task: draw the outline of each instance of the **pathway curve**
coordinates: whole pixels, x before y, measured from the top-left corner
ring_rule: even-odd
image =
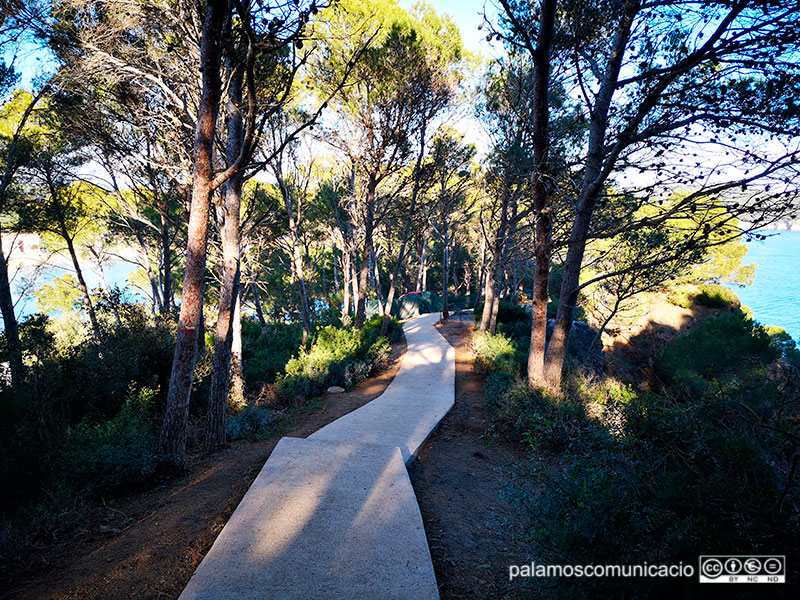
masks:
[[[403,325],[408,347],[399,371],[381,396],[330,424],[305,439],[285,437],[279,443],[182,593],[181,600],[278,598],[310,600],[320,598],[353,599],[438,599],[438,590],[420,512],[405,466],[454,404],[455,351],[434,327],[439,314],[421,315]]]

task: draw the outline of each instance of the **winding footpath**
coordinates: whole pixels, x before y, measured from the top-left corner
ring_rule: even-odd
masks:
[[[438,313],[419,316],[403,325],[408,347],[399,371],[381,396],[326,426],[305,439],[286,437],[280,440],[257,477],[180,596],[181,600],[207,600],[271,598],[282,599],[437,599],[439,595],[419,507],[405,467],[454,403],[455,351],[434,327]]]

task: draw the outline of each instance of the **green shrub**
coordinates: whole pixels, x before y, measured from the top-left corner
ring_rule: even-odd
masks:
[[[486,375],[496,371],[502,371],[515,375],[519,372],[520,366],[517,348],[511,339],[502,334],[492,335],[488,332],[478,333],[473,334],[472,341],[472,347],[474,355],[474,368],[477,373]]]
[[[680,287],[670,288],[666,294],[666,299],[673,305],[688,309],[694,304],[696,292],[694,286],[678,286]]]
[[[705,284],[700,287],[698,292],[693,299],[697,304],[713,308],[739,308],[741,304],[738,297],[735,292],[720,285],[712,284]]]
[[[737,310],[709,320],[667,345],[657,364],[666,385],[651,392],[642,392],[607,377],[569,372],[561,397],[531,392],[507,379],[486,382],[491,415],[507,426],[503,432],[529,444],[532,458],[514,463],[511,496],[528,510],[530,538],[542,563],[692,563],[698,554],[734,547],[753,553],[767,553],[795,546],[800,524],[796,519],[800,494],[790,483],[797,449],[794,417],[800,390],[796,372],[777,380],[775,373],[767,378],[768,366],[779,356],[786,337],[755,324]],[[558,594],[570,597],[620,597],[630,595],[631,583],[615,578],[575,580],[559,581]],[[649,579],[637,584],[636,593],[643,597],[686,596],[690,581]]]
[[[738,310],[708,320],[701,325],[675,340],[665,347],[657,361],[657,370],[667,381],[688,386],[689,393],[697,393],[704,385],[703,380],[707,381],[729,375],[740,377],[751,367],[769,363],[780,355],[780,350],[775,345],[765,329],[748,318]]]
[[[15,488],[15,493],[2,496],[0,507],[5,515],[12,514],[21,507],[53,502],[54,490],[67,488],[88,491],[125,485],[124,478],[130,475],[134,484],[149,473],[151,448],[144,421],[138,417],[131,405],[130,389],[155,390],[149,397],[151,415],[163,415],[174,347],[174,323],[152,318],[143,305],[103,302],[97,305],[103,333],[98,341],[81,333],[77,337],[85,341],[73,346],[60,342],[54,333],[51,319],[44,315],[33,315],[20,323],[20,338],[28,368],[25,384],[0,390],[0,405],[3,409],[0,425],[0,480]],[[86,452],[75,446],[75,438],[87,443]],[[111,306],[119,316],[121,323],[107,313]],[[123,431],[130,425],[132,429],[129,436]]]
[[[386,366],[391,350],[388,339],[380,335],[381,317],[376,315],[367,321],[362,329],[340,328],[330,325],[317,330],[313,344],[310,349],[302,351],[287,363],[284,374],[278,377],[277,396],[284,401],[303,400],[322,392],[332,384],[348,388],[361,382],[374,372]],[[388,334],[397,339],[401,335],[402,329],[395,319],[391,319]]]
[[[382,325],[382,317],[377,314],[366,321],[362,330],[362,343],[368,347],[380,336],[380,332]],[[392,343],[398,342],[402,339],[403,333],[402,326],[396,317],[390,317],[388,321],[387,333],[385,337]]]
[[[153,401],[156,393],[153,389],[143,388],[137,391],[132,389],[119,414],[110,420],[93,425],[86,421],[80,423],[68,433],[63,469],[65,478],[78,488],[92,493],[140,483],[154,473],[157,463],[157,438],[151,425]]]
[[[487,407],[490,417],[494,418],[503,414],[506,402],[506,396],[509,389],[515,381],[514,375],[508,371],[500,370],[492,371],[486,378],[485,383],[485,388],[487,400]]]
[[[738,547],[754,553],[772,548],[791,547],[799,525],[790,518],[798,499],[796,493],[783,510],[777,507],[789,469],[780,438],[743,425],[732,410],[710,399],[690,405],[676,404],[662,396],[636,395],[623,409],[626,424],[624,437],[610,436],[593,420],[588,428],[577,413],[570,425],[570,416],[563,412],[554,418],[552,410],[543,412],[537,425],[526,436],[537,456],[558,451],[558,462],[537,460],[517,464],[518,476],[514,497],[534,509],[529,512],[531,537],[543,562],[597,563],[694,562],[697,555],[712,548]],[[618,598],[627,585],[610,577],[604,580],[570,582],[584,593]],[[681,581],[647,581],[649,589],[637,588],[639,594],[666,593]],[[560,432],[568,432],[569,444],[554,445]]]
[[[244,318],[242,322],[242,352],[243,376],[249,388],[261,384],[274,382],[279,374],[283,372],[287,364],[298,351],[302,340],[302,325],[295,323],[270,323],[262,333],[260,324],[253,319]]]
[[[784,328],[773,326],[764,326],[764,329],[771,338],[773,347],[778,351],[783,358],[791,363],[795,366],[800,367],[800,352],[795,341]]]
[[[243,439],[257,439],[270,431],[270,428],[274,426],[279,419],[280,413],[274,410],[247,404],[235,415],[228,418],[226,429],[227,438],[232,441]]]
[[[519,322],[527,322],[529,329],[531,316],[524,306],[512,302],[501,300],[498,307],[498,312],[497,319],[498,325]],[[484,301],[477,302],[473,310],[473,315],[476,322],[481,319],[484,307]]]

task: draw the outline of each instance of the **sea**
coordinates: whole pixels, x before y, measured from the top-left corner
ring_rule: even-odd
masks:
[[[742,303],[752,309],[755,320],[763,324],[783,327],[796,341],[800,341],[800,231],[780,231],[762,230],[757,233],[765,235],[765,240],[754,240],[747,242],[748,252],[742,264],[757,264],[753,285],[745,286],[727,285],[737,293]]]

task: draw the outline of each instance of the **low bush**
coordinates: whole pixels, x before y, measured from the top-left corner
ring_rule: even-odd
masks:
[[[498,324],[506,324],[518,322],[526,322],[530,323],[530,314],[523,306],[509,301],[501,300],[498,307],[498,311],[497,320]],[[484,301],[477,302],[473,310],[473,315],[476,322],[481,319],[484,307]]]
[[[254,440],[262,437],[269,433],[271,428],[275,426],[279,420],[281,413],[271,409],[247,404],[235,415],[228,418],[226,432],[228,440],[233,441],[244,439],[249,439]]]
[[[148,476],[155,461],[150,417],[163,414],[174,346],[174,324],[151,318],[144,306],[118,303],[113,306],[122,323],[103,313],[104,305],[99,303],[98,308],[103,326],[102,338],[94,339],[85,331],[78,332],[81,343],[71,346],[59,341],[46,315],[33,315],[20,323],[20,336],[27,367],[26,381],[21,385],[0,390],[0,444],[5,450],[0,456],[0,480],[15,489],[15,494],[0,495],[0,511],[11,516],[20,506],[60,501],[55,496],[60,493],[92,495],[130,483],[137,483]],[[131,399],[132,390],[142,390],[140,399]]]
[[[485,375],[498,371],[502,371],[512,375],[519,374],[519,354],[516,346],[510,338],[502,334],[491,335],[488,331],[483,333],[477,332],[472,336],[472,346],[474,357],[474,368],[477,373]]]
[[[497,431],[529,446],[532,455],[513,464],[511,496],[529,511],[529,534],[541,563],[602,564],[695,562],[697,555],[736,547],[742,553],[765,554],[795,548],[800,526],[796,516],[800,501],[800,493],[791,482],[798,450],[797,414],[800,409],[800,386],[797,374],[781,376],[772,367],[776,358],[785,357],[786,337],[758,325],[737,310],[709,320],[673,341],[663,350],[656,367],[665,384],[650,391],[640,391],[608,377],[574,370],[567,373],[563,392],[558,397],[531,390],[503,370],[495,370],[487,379],[487,403]],[[630,594],[630,583],[616,578],[559,580],[558,595],[618,597]],[[637,584],[636,593],[642,597],[686,595],[690,580],[650,579]]]
[[[764,326],[764,329],[771,339],[773,345],[783,358],[795,366],[800,368],[800,350],[797,345],[796,341],[792,338],[784,328],[773,326]]]
[[[249,388],[253,388],[261,384],[273,383],[279,374],[283,372],[287,364],[298,351],[302,340],[302,325],[295,323],[270,323],[263,332],[259,324],[255,319],[243,318],[242,323],[242,352],[243,376]]]
[[[705,284],[700,287],[698,292],[693,299],[697,304],[713,308],[739,308],[741,304],[738,297],[735,292],[720,285],[712,284]]]
[[[304,400],[323,391],[333,385],[349,388],[361,382],[374,372],[386,366],[391,350],[388,339],[380,335],[382,317],[376,315],[367,321],[362,329],[340,328],[330,325],[316,331],[314,342],[310,348],[302,351],[287,363],[285,371],[278,379],[277,394],[282,401]],[[397,339],[401,334],[402,329],[395,319],[391,319],[388,335]]]
[[[682,388],[689,397],[698,393],[704,393],[712,380],[726,377],[731,380],[738,379],[752,370],[763,371],[764,366],[779,356],[781,351],[765,329],[748,318],[740,311],[733,311],[708,320],[675,340],[665,347],[656,363],[657,371],[665,380]]]
[[[119,413],[110,420],[94,424],[85,420],[69,431],[66,440],[66,449],[62,466],[64,478],[78,489],[93,493],[134,485],[143,481],[153,474],[157,465],[157,438],[153,421],[153,402],[156,392],[148,387],[137,390],[130,390],[128,397]]]

